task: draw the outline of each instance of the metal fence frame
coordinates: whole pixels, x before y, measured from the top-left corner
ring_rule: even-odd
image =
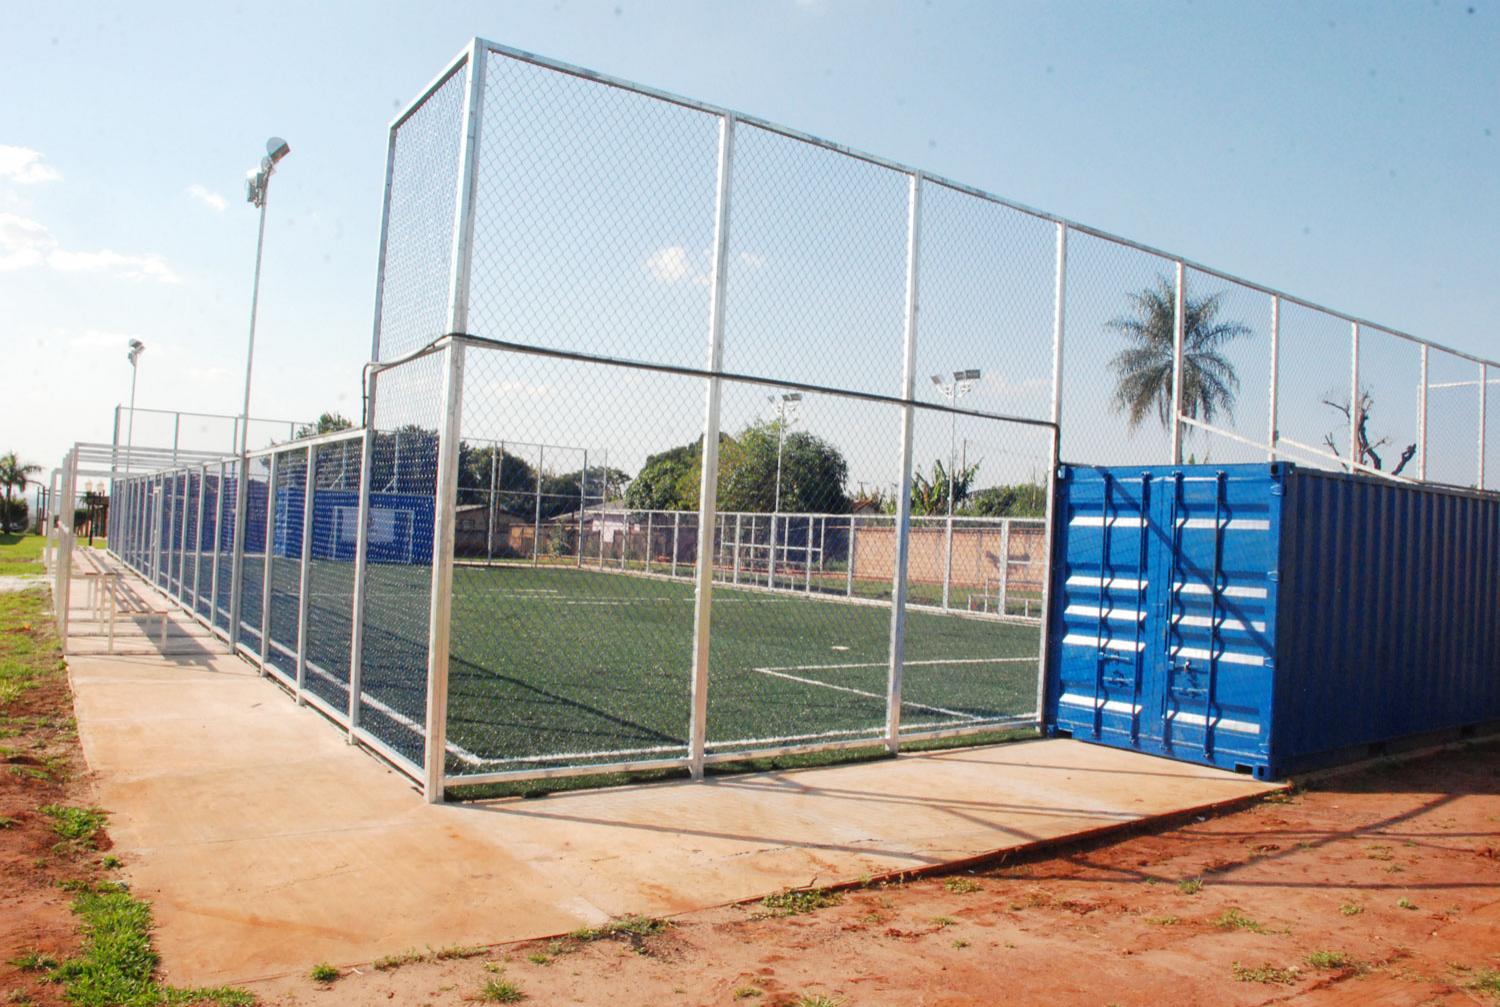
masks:
[[[713,763],[779,751],[709,752],[706,729],[713,590],[724,578],[715,568],[719,437],[724,385],[742,383],[881,402],[901,409],[901,440],[891,448],[901,468],[896,503],[885,730],[877,740],[893,752],[916,736],[901,730],[915,416],[923,410],[1048,430],[1048,473],[1059,466],[1070,235],[1084,235],[1173,264],[1173,395],[1167,463],[1182,462],[1186,433],[1196,428],[1262,452],[1268,459],[1289,458],[1397,479],[1361,462],[1352,415],[1348,458],[1282,436],[1279,429],[1282,308],[1293,304],[1349,325],[1351,409],[1361,393],[1359,353],[1361,330],[1374,329],[1419,347],[1417,482],[1428,478],[1428,423],[1428,352],[1439,351],[1475,365],[1478,391],[1476,487],[1487,487],[1483,454],[1490,361],[1334,310],[1206,266],[925,172],[746,115],[475,38],[390,124],[372,352],[365,375],[365,426],[178,468],[175,450],[130,446],[131,462],[154,463],[149,474],[112,468],[118,521],[111,521],[109,546],[115,556],[183,603],[186,611],[293,694],[346,729],[348,740],[374,750],[418,783],[428,801],[440,801],[449,785],[665,767],[688,769],[696,779]],[[458,479],[466,356],[477,351],[543,356],[685,376],[702,382],[704,441],[692,578],[694,585],[690,734],[685,757],[455,775],[446,770],[448,683]],[[703,367],[693,368],[550,349],[470,333],[469,315],[486,65],[491,54],[713,116],[718,124],[713,236],[707,281],[709,301]],[[883,395],[726,371],[724,350],[731,197],[736,131],[747,126],[898,173],[907,181],[903,356],[900,386]],[[916,400],[915,373],[921,297],[920,257],[924,190],[940,188],[1048,223],[1054,231],[1050,394],[1045,418],[989,413]],[[390,747],[361,723],[375,406],[382,374],[431,355],[441,359],[441,381],[430,583],[422,765]],[[463,90],[443,324],[424,345],[399,357],[380,359],[398,131],[430,97],[461,74]],[[1264,441],[1200,420],[1183,405],[1188,271],[1229,283],[1270,299],[1269,410]],[[319,450],[359,441],[361,462],[353,574],[348,708],[338,709],[306,688],[309,578],[315,463]],[[306,451],[309,480],[303,506],[295,675],[268,666],[276,474],[281,456]],[[241,644],[241,592],[250,462],[269,458],[270,475],[258,650]],[[66,639],[72,539],[71,521],[50,521],[47,553],[57,579],[56,611]],[[71,500],[76,489],[80,448],[72,449],[52,476],[52,499]],[[175,484],[191,487],[197,477],[196,539],[188,543]],[[227,531],[232,534],[229,612],[222,612],[220,575]],[[212,544],[204,543],[204,486],[212,478],[216,487]],[[200,613],[201,565],[206,553],[214,563],[208,615]],[[1050,556],[1056,486],[1047,478],[1044,547]],[[1045,647],[1037,669],[1038,710],[1016,723],[1035,724],[1044,705]],[[871,745],[864,738],[785,747],[787,751]],[[1043,578],[1040,624],[1050,623],[1051,589]],[[235,472],[232,514],[225,480]],[[182,559],[192,556],[191,591]],[[977,728],[956,728],[931,735],[961,734]]]

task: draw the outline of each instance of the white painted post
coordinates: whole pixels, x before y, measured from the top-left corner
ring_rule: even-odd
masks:
[[[1418,479],[1426,482],[1428,466],[1428,440],[1429,346],[1423,342],[1420,349],[1420,382],[1418,400]]]
[[[1171,465],[1182,465],[1184,432],[1182,421],[1185,335],[1185,264],[1180,260],[1175,263],[1174,327],[1172,386],[1173,401],[1171,435]]]
[[[813,519],[811,515],[806,515],[805,520],[804,561],[804,593],[811,594],[812,551],[812,536]]]
[[[1477,485],[1480,490],[1486,489],[1485,454],[1485,447],[1487,399],[1487,364],[1482,362],[1479,366],[1480,371],[1479,404],[1477,450]]]
[[[489,490],[487,512],[486,544],[487,560],[493,560],[494,530],[496,511],[496,493],[498,464],[495,445],[491,444],[491,457]]]
[[[1056,483],[1060,462],[1060,430],[1062,395],[1062,375],[1065,323],[1068,225],[1060,221],[1056,226],[1054,293],[1054,325],[1053,329],[1051,418],[1053,434],[1049,448],[1049,468],[1046,474],[1046,500],[1043,553],[1048,559],[1042,580],[1041,615],[1041,635],[1037,671],[1037,703],[1036,718],[1040,724],[1045,712],[1048,671],[1048,649],[1045,638],[1049,630],[1052,599],[1051,549],[1056,501]]]
[[[1351,465],[1350,473],[1358,472],[1358,466],[1364,461],[1360,447],[1359,434],[1360,419],[1362,415],[1359,373],[1360,326],[1357,322],[1351,324],[1351,381],[1349,445]],[[1425,369],[1424,365],[1424,396],[1425,394]],[[1426,349],[1424,345],[1424,363]]]
[[[721,397],[721,380],[718,376],[723,364],[725,303],[728,262],[729,207],[735,125],[735,118],[727,113],[720,119],[714,238],[710,279],[710,306],[707,379],[702,454],[693,640],[693,658],[689,736],[689,767],[693,779],[703,780],[706,744],[713,579],[714,539],[716,527]]]
[[[999,614],[1003,616],[1008,613],[1008,581],[1010,558],[1011,518],[1002,518],[1000,557],[997,599]]]
[[[680,530],[680,511],[673,511],[673,518],[672,548],[671,569],[671,577],[675,579],[677,575],[679,536]]]
[[[1280,317],[1280,296],[1272,293],[1271,301],[1270,356],[1268,451],[1268,461],[1273,462],[1278,459],[1277,446],[1279,439],[1279,339]]]
[[[309,446],[306,450],[303,511],[302,517],[299,584],[299,605],[297,617],[298,635],[295,670],[296,698],[299,705],[305,705],[306,658],[310,601],[309,595],[315,513],[314,505],[316,477],[317,447]]]
[[[886,746],[893,755],[898,751],[903,689],[907,575],[911,518],[911,494],[914,426],[914,385],[918,307],[918,273],[922,175],[914,172],[909,178],[905,324],[901,397],[907,402],[902,411],[899,459],[901,474],[898,491],[896,526],[896,554],[893,574],[887,705]]]
[[[650,574],[651,570],[652,543],[653,515],[653,511],[647,511],[646,537],[644,562],[646,572]]]
[[[73,447],[66,455],[62,475],[61,498],[58,502],[57,513],[60,520],[55,570],[56,578],[55,598],[59,636],[64,652],[68,651],[71,596],[72,560],[75,537],[73,527],[73,502],[76,497],[77,467],[77,448]]]
[[[205,462],[200,468],[198,475],[198,485],[194,551],[194,568],[192,593],[192,609],[197,612],[200,590],[202,549],[204,530],[205,496],[208,474],[208,466]]]
[[[588,452],[584,449],[583,456],[583,466],[580,477],[580,494],[578,522],[577,568],[581,569],[585,542],[585,516],[587,505],[587,496]]]
[[[276,487],[279,470],[280,454],[273,453],[270,457],[270,468],[267,486],[267,498],[263,555],[263,563],[259,660],[261,675],[267,675],[266,666],[269,651],[269,643],[274,584],[273,577],[274,534],[276,507]]]
[[[367,383],[365,427],[361,443],[361,459],[357,509],[354,578],[351,620],[351,641],[349,663],[348,734],[345,740],[350,744],[356,744],[361,712],[364,621],[368,574],[368,536],[375,442],[375,407],[378,372],[372,368],[369,372]]]
[[[225,462],[220,461],[218,465],[215,500],[215,521],[210,588],[209,621],[211,626],[217,624],[219,591],[220,543],[222,535],[222,522],[225,509],[224,498]]]
[[[739,512],[735,516],[732,564],[732,583],[738,586],[740,579],[742,532],[742,516]]]
[[[424,758],[424,800],[433,804],[444,800],[454,544],[461,426],[465,344],[456,338],[446,345],[441,404],[442,427],[439,436],[429,620],[426,731]],[[464,127],[459,151],[448,305],[448,332],[465,333],[468,326],[469,294],[473,254],[474,209],[478,182],[478,158],[488,50],[478,38],[468,47],[468,75],[463,114]]]

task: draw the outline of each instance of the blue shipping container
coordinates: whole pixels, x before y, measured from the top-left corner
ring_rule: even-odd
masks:
[[[1048,732],[1248,772],[1267,779],[1378,753],[1390,742],[1421,736],[1467,733],[1500,719],[1500,496],[1326,472],[1280,464],[1114,468],[1063,467],[1058,476],[1045,721]]]

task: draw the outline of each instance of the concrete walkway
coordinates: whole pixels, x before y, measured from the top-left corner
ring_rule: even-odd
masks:
[[[564,794],[538,799],[429,807],[402,776],[345,742],[338,729],[235,658],[217,653],[183,625],[170,654],[72,655],[69,660],[82,744],[132,890],[153,902],[167,980],[179,985],[218,984],[307,969],[317,961],[352,964],[412,948],[499,942],[556,934],[625,913],[672,914],[800,886],[927,867],[1273,790],[1247,777],[1068,741],[1039,741],[911,756],[886,762]]]

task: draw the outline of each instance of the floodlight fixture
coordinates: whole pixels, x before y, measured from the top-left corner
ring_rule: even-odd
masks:
[[[269,138],[266,144],[267,156],[273,165],[277,163],[290,152],[289,144],[282,138],[274,136]]]

